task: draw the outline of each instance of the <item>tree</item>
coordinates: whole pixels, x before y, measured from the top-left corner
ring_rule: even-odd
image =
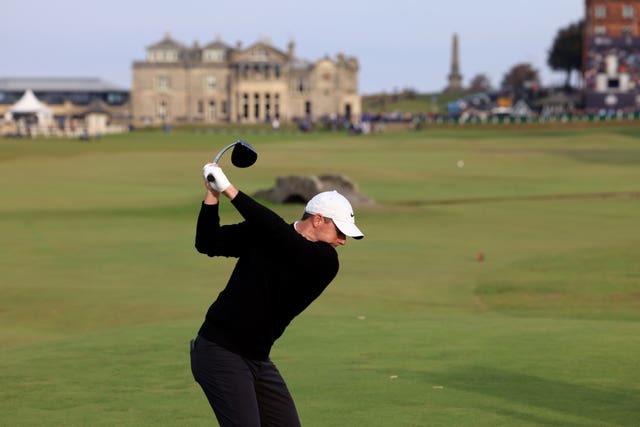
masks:
[[[492,89],[491,83],[487,75],[481,73],[472,78],[470,82],[469,91],[477,91],[486,92]]]
[[[521,63],[512,67],[510,71],[504,76],[501,86],[503,89],[510,90],[517,96],[521,96],[530,95],[537,90],[539,83],[539,75],[537,70],[533,68],[531,64],[525,63]]]
[[[558,71],[563,71],[567,73],[565,83],[566,88],[570,87],[571,74],[573,70],[580,72],[582,68],[583,32],[584,20],[579,21],[559,30],[549,51],[547,62],[551,69]]]

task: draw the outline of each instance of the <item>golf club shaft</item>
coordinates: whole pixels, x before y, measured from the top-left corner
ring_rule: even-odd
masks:
[[[236,143],[235,141],[234,143],[230,144],[222,149],[216,156],[213,161],[213,163],[217,164],[222,155],[229,149],[233,147]],[[215,179],[212,174],[208,174],[206,179],[210,182],[215,182]]]

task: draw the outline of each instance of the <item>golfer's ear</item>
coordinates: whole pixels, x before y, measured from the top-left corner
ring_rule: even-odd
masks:
[[[319,214],[314,214],[312,219],[312,223],[314,227],[317,227],[321,225],[323,221],[323,216]]]

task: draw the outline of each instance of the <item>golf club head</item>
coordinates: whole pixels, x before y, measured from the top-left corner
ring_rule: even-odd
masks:
[[[232,151],[231,157],[231,161],[234,166],[241,168],[245,168],[251,166],[256,162],[258,155],[256,150],[247,142],[243,140],[238,140],[235,144]]]
[[[245,168],[254,164],[257,159],[257,151],[247,142],[243,140],[238,140],[233,143],[225,147],[218,153],[213,162],[214,163],[218,163],[223,154],[228,150],[232,148],[231,161],[234,166],[241,168]],[[206,177],[209,182],[215,182],[214,176],[210,174]]]

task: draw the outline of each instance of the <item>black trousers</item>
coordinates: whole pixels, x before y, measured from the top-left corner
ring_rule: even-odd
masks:
[[[295,405],[284,380],[274,364],[270,360],[258,361],[245,358],[201,337],[197,337],[191,344],[191,368],[195,379],[202,388],[210,404],[221,427],[233,426],[240,427],[300,427],[300,422]]]

